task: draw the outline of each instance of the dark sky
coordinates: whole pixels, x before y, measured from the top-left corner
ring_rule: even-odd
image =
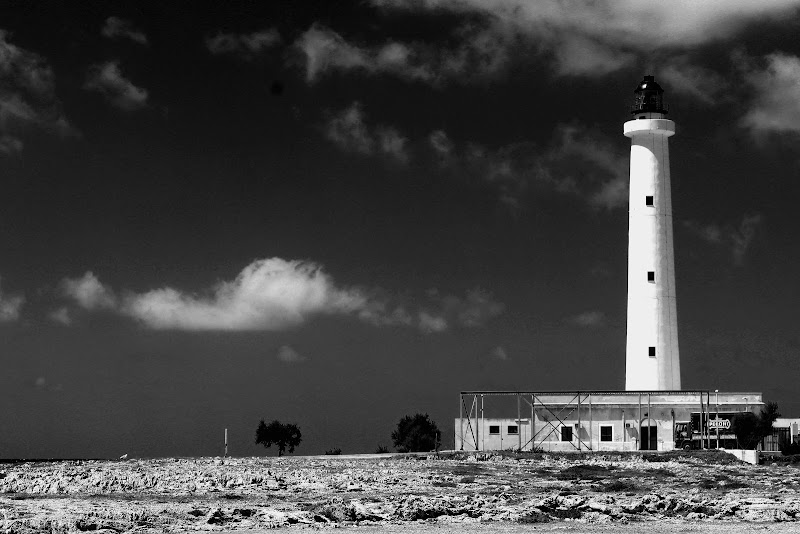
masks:
[[[787,415],[798,416],[800,255],[796,240],[800,159],[800,1],[571,2],[511,0],[366,0],[359,2],[124,2],[49,3],[6,0],[0,3],[0,458],[220,455],[224,427],[234,455],[265,454],[252,442],[259,419],[293,421],[305,436],[297,453],[374,452],[405,413],[429,412],[451,444],[459,391],[475,389],[622,389],[624,385],[627,224],[628,139],[622,135],[634,89],[646,73],[662,84],[678,133],[670,139],[682,380],[684,388],[761,391]]]

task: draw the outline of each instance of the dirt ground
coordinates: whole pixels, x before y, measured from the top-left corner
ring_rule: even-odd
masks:
[[[664,454],[528,454],[524,455],[480,453],[401,457],[388,455],[272,458],[192,458],[109,461],[32,462],[0,464],[0,533],[105,531],[110,532],[258,531],[276,528],[306,529],[357,528],[360,533],[402,531],[407,532],[493,531],[500,533],[536,530],[543,532],[723,532],[800,532],[800,469],[794,464],[751,466],[720,452]]]

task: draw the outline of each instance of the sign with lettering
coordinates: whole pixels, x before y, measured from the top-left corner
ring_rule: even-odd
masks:
[[[731,421],[728,419],[709,419],[708,422],[708,427],[711,429],[731,429]]]

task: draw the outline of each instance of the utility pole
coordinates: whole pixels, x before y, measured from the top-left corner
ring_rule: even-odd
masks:
[[[227,457],[228,451],[228,430],[229,429],[225,428],[224,433],[224,457]]]

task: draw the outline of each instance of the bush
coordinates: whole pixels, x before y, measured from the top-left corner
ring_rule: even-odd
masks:
[[[398,421],[397,429],[393,431],[391,436],[395,447],[399,452],[424,452],[434,450],[438,450],[440,443],[440,433],[436,424],[429,418],[428,414],[420,414],[418,413],[413,416],[405,416]]]
[[[263,444],[267,449],[273,444],[277,445],[279,456],[282,456],[287,449],[289,453],[293,453],[296,446],[298,446],[302,441],[300,429],[294,424],[283,424],[276,419],[267,425],[262,418],[259,424],[256,433],[255,444]]]
[[[793,443],[789,443],[784,445],[781,449],[782,454],[786,456],[795,455],[800,454],[800,442],[795,442]]]
[[[388,448],[388,447],[385,446],[381,444],[380,443],[375,451],[375,454],[385,454],[390,452]]]
[[[340,448],[334,448],[332,449],[326,450],[325,453],[327,455],[341,455],[342,452]]]
[[[747,449],[755,449],[762,440],[773,432],[773,423],[780,415],[777,403],[768,401],[758,416],[749,412],[736,414],[732,421],[732,428],[740,447]]]

